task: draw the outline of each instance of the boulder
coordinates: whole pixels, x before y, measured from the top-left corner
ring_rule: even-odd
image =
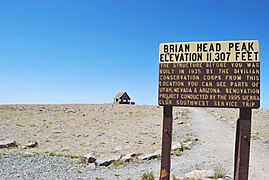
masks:
[[[109,166],[112,162],[120,160],[121,156],[119,155],[112,155],[114,156],[106,157],[101,157],[101,158],[96,160],[97,165],[102,166]]]
[[[90,153],[85,155],[79,158],[82,160],[80,161],[86,164],[93,163],[96,161],[96,156],[95,158],[94,154]]]
[[[17,144],[15,140],[3,140],[5,141],[0,141],[0,149],[3,148],[17,147]]]

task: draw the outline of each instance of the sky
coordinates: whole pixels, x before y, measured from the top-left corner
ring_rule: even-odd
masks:
[[[150,0],[42,0],[14,0],[10,1],[0,0],[0,104],[33,104],[106,103],[111,103],[116,93],[120,91],[126,91],[137,104],[157,104],[158,86],[158,68],[159,44],[165,42],[216,41],[233,40],[260,40],[261,77],[261,107],[269,108],[269,101],[268,85],[269,79],[269,1],[263,0],[242,1],[190,0],[172,0],[168,1]]]

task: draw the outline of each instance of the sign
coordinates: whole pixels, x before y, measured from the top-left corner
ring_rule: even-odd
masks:
[[[246,41],[233,41],[211,42],[189,42],[167,43],[160,44],[159,65],[159,85],[158,104],[161,106],[179,106],[202,107],[242,108],[259,108],[260,104],[260,60],[259,41],[252,40]]]

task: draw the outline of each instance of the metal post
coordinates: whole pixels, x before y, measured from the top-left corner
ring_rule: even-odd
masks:
[[[172,137],[172,133],[173,115],[172,117],[173,112],[172,111],[173,107],[171,106],[164,106],[163,111],[164,111],[163,120],[163,127],[162,142],[162,146],[161,163],[160,180],[169,180],[170,178],[170,159],[171,147]]]
[[[235,166],[234,179],[237,180],[248,180],[249,160],[250,148],[251,128],[251,117],[252,109],[250,108],[240,108],[240,113],[239,118],[237,124],[237,130],[236,134],[237,138],[236,140],[235,159]]]

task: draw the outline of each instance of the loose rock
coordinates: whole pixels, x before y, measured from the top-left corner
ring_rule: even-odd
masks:
[[[159,151],[156,152],[147,154],[146,154],[139,156],[138,155],[138,159],[143,160],[149,160],[154,159],[160,157],[161,152]]]
[[[96,160],[96,156],[95,158],[94,154],[90,153],[85,155],[81,157],[80,158],[81,162],[86,163],[84,164],[94,163]]]
[[[188,180],[188,177],[185,175],[181,175],[179,176],[174,176],[174,179],[183,180]]]
[[[6,140],[4,141],[0,141],[0,148],[4,148],[17,147],[16,141],[14,140]]]
[[[115,156],[108,157],[104,157],[96,160],[97,165],[102,166],[109,166],[112,162],[120,160],[120,157],[122,156],[118,155],[113,155]]]
[[[29,148],[33,148],[37,146],[38,144],[38,142],[34,141],[36,142],[31,142],[27,144],[26,144],[23,146],[21,147],[24,149]]]
[[[116,145],[114,152],[118,152],[123,150],[123,147],[119,145],[117,147]]]
[[[96,164],[95,163],[91,163],[87,165],[87,168],[92,169],[96,169]]]
[[[178,143],[174,143],[176,144],[172,145],[171,150],[174,151],[178,149],[181,150],[183,150],[182,145],[180,142]]]
[[[130,153],[126,155],[121,158],[122,161],[124,162],[128,162],[137,155],[135,154],[137,153]]]
[[[213,178],[214,176],[214,171],[212,170],[195,170],[190,172],[184,175],[188,177],[186,178],[193,179],[198,179],[209,178]]]

